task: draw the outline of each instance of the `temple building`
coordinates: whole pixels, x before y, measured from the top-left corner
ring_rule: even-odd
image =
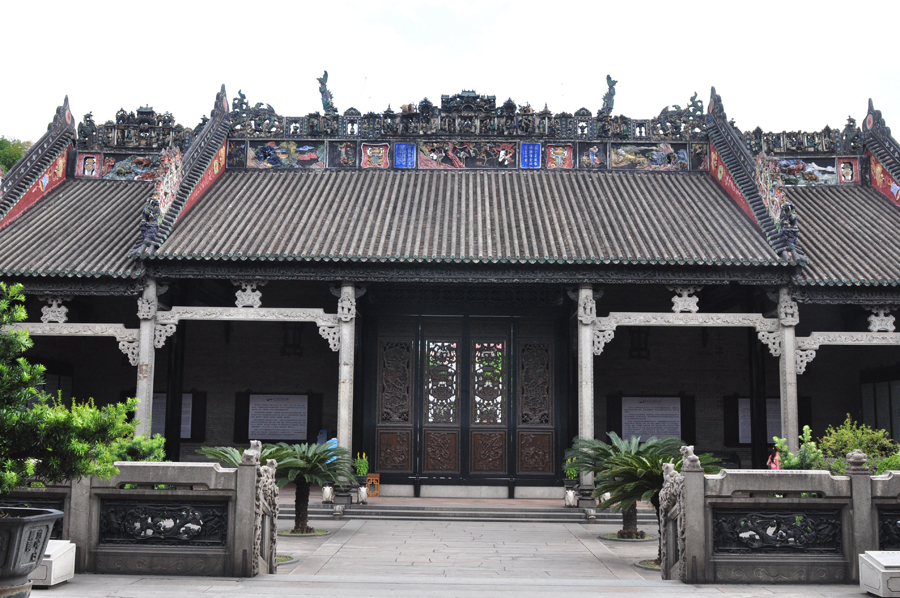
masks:
[[[34,347],[29,358],[47,366],[47,391],[103,404],[137,395],[139,431],[165,434],[169,459],[195,460],[201,445],[245,445],[249,440],[307,442],[333,437],[353,452],[367,452],[384,494],[414,496],[557,497],[565,451],[575,436],[674,435],[739,467],[763,467],[774,435],[795,447],[803,424],[819,435],[848,415],[900,438],[900,340],[892,313],[900,303],[900,149],[871,100],[862,122],[813,132],[740,131],[729,119],[714,88],[705,107],[697,95],[646,120],[613,115],[616,82],[608,77],[601,107],[562,114],[467,91],[379,112],[337,111],[325,74],[319,81],[324,112],[285,118],[269,105],[218,92],[209,118],[191,129],[146,106],[98,124],[90,112],[78,123],[65,100],[45,133],[0,185],[0,280],[25,284]]]

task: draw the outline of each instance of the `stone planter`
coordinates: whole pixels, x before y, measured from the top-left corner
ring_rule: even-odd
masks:
[[[0,509],[0,598],[27,598],[31,593],[32,582],[27,577],[39,565],[47,547],[54,521],[63,517],[63,512],[50,509],[36,509],[5,507]]]

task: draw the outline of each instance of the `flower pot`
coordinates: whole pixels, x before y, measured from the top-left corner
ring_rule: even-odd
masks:
[[[356,477],[357,481],[360,486],[365,487],[367,483],[367,475],[357,475]]]
[[[566,489],[573,489],[578,485],[579,481],[578,479],[570,479],[566,478],[568,479],[564,479],[564,484]]]
[[[28,576],[40,563],[45,553],[53,525],[56,520],[63,517],[63,512],[57,510],[4,507],[0,509],[0,596],[7,598],[26,598],[30,596],[32,584]]]

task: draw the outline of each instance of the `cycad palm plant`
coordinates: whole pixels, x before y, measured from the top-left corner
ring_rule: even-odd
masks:
[[[594,475],[596,486],[594,496],[601,496],[610,491],[606,485],[602,491],[599,486],[606,477],[604,473],[615,460],[625,457],[660,455],[666,461],[670,461],[680,456],[679,448],[686,443],[677,438],[670,436],[658,438],[652,437],[643,442],[636,435],[626,440],[621,438],[614,432],[607,432],[611,442],[607,443],[599,440],[579,437],[575,438],[572,448],[566,451],[566,457],[574,459],[569,466]],[[623,514],[623,529],[620,535],[624,537],[634,537],[638,535],[637,524],[637,501],[630,501],[616,508]],[[601,508],[607,508],[619,502],[602,501]]]
[[[264,445],[261,452],[261,460],[273,459],[277,460],[276,481],[280,488],[293,481],[296,485],[294,527],[291,532],[296,534],[314,533],[314,529],[308,525],[308,517],[310,486],[313,483],[320,484],[353,478],[354,471],[348,450],[333,444],[296,444],[279,443]],[[202,447],[197,452],[222,462],[231,467],[237,467],[241,460],[241,451],[233,447]]]

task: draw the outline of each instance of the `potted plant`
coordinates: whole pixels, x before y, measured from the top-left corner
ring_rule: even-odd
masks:
[[[35,388],[43,382],[44,366],[31,364],[22,356],[32,343],[27,331],[11,327],[26,319],[21,285],[0,283],[0,497],[31,480],[53,483],[93,475],[109,477],[118,472],[113,464],[115,457],[110,448],[118,440],[133,435],[134,425],[126,422],[128,412],[135,410],[137,399],[130,399],[125,403],[96,408],[91,400],[81,403],[74,401],[68,406]],[[28,597],[32,584],[27,577],[40,563],[46,549],[53,523],[64,515],[57,510],[4,507],[0,509],[0,537],[6,536],[7,541],[0,543],[0,596]]]
[[[578,479],[579,469],[574,464],[576,458],[573,457],[566,460],[564,464],[563,470],[565,478],[564,479],[564,484],[566,489],[574,489],[578,484]]]
[[[358,452],[355,461],[355,467],[357,480],[360,486],[365,486],[369,469],[369,462],[366,453],[363,452],[361,458]]]

